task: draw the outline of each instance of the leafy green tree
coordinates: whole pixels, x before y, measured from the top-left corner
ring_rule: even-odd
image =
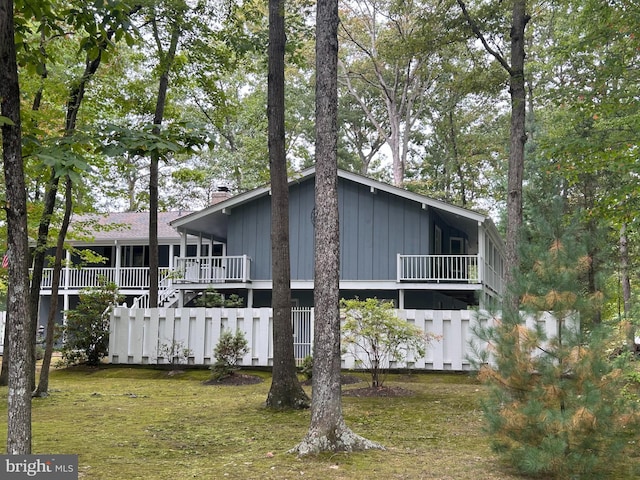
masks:
[[[423,154],[407,165],[406,188],[462,207],[481,210],[496,209],[495,205],[504,203],[501,199],[504,194],[502,178],[506,175],[505,169],[507,156],[508,118],[502,105],[504,96],[501,92],[503,72],[493,64],[485,65],[482,59],[483,53],[456,42],[441,48],[443,59],[439,62],[437,83],[422,121],[430,126],[430,133],[422,132],[416,135],[415,142],[420,143]]]
[[[111,308],[122,302],[124,297],[118,293],[118,288],[116,284],[102,279],[99,286],[86,289],[80,292],[78,305],[75,309],[66,312],[67,319],[63,331],[64,345],[62,349],[62,358],[64,363],[68,364],[85,363],[89,365],[98,365],[103,357],[108,356],[109,336],[109,317]]]
[[[620,289],[625,297],[620,303],[631,309],[631,288],[628,268],[624,264],[624,249],[620,251],[620,265],[616,267],[610,245],[625,243],[628,252],[638,248],[629,242],[639,227],[634,213],[639,203],[635,152],[638,127],[638,115],[634,106],[638,93],[638,71],[634,68],[640,57],[638,50],[640,44],[633,32],[640,16],[637,5],[630,2],[560,2],[554,12],[553,34],[541,70],[546,82],[542,85],[547,103],[538,111],[538,132],[537,140],[540,163],[538,175],[546,177],[568,201],[569,208],[580,208],[584,213],[583,221],[592,242],[589,247],[592,258],[590,291],[602,289],[602,272],[613,275],[618,268],[629,281],[629,288]]]
[[[340,80],[345,92],[350,96],[375,130],[372,140],[367,146],[360,139],[360,146],[365,146],[371,153],[380,147],[380,140],[385,142],[391,154],[393,183],[398,186],[404,185],[405,171],[416,131],[428,106],[428,99],[433,92],[438,69],[436,59],[446,31],[445,15],[447,8],[445,3],[429,4],[417,1],[403,3],[380,1],[346,2],[341,24]],[[365,152],[359,151],[364,166],[370,161]]]
[[[114,42],[123,38],[129,39],[129,7],[121,4],[83,4],[82,8],[74,8],[53,1],[25,7],[21,12],[24,16],[18,36],[24,50],[22,60],[26,65],[26,75],[35,73],[41,82],[35,92],[27,135],[24,143],[25,155],[41,162],[38,168],[44,172],[44,193],[40,181],[35,184],[37,191],[34,196],[43,206],[36,210],[40,215],[37,221],[36,245],[33,251],[33,266],[30,295],[31,324],[29,328],[31,342],[35,344],[40,288],[51,224],[55,221],[56,201],[60,179],[79,185],[82,172],[90,169],[86,158],[92,148],[87,136],[80,135],[77,130],[80,109],[89,83],[94,77],[103,59]],[[63,116],[49,116],[39,115],[39,110],[46,107],[50,73],[55,71],[63,61],[70,61],[73,80],[63,86],[68,95],[65,99],[56,94],[51,97],[65,105]],[[74,47],[79,48],[80,58],[64,56],[56,48],[56,43],[67,38],[69,30],[78,34],[79,40],[73,42]],[[38,49],[30,49],[28,43],[37,38]],[[32,384],[35,388],[35,370],[32,370]],[[53,300],[52,310],[56,310],[57,295]],[[35,18],[35,25],[25,19]],[[40,24],[36,33],[34,26]]]
[[[374,298],[341,300],[341,306],[346,319],[342,327],[342,337],[343,351],[348,352],[371,373],[371,387],[383,387],[386,372],[390,362],[404,362],[410,356],[424,357],[429,342],[435,339],[434,335],[423,331],[418,327],[398,317],[395,312],[393,303]]]

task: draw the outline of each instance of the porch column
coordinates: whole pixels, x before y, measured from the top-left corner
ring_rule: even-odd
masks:
[[[486,286],[484,269],[485,257],[486,241],[485,237],[486,233],[484,227],[482,223],[478,222],[478,237],[477,270],[478,279],[483,286],[483,291],[485,284]]]
[[[118,243],[118,240],[115,240],[114,244],[115,252],[115,276],[114,280],[117,286],[121,285],[120,277],[121,279],[121,272],[122,260],[121,249]]]
[[[399,289],[398,292],[398,309],[402,309],[401,310],[405,308],[405,290],[403,289]]]
[[[169,247],[169,252],[168,267],[169,271],[173,271],[174,267],[174,244],[170,244]]]
[[[67,320],[67,316],[66,312],[69,311],[70,307],[69,295],[68,291],[65,291],[63,295],[63,307],[62,318],[62,322],[66,327]]]
[[[253,289],[251,288],[250,287],[247,291],[247,308],[253,308]]]
[[[71,267],[71,254],[70,250],[67,249],[65,253],[66,253],[65,262],[65,268],[64,289],[68,291],[70,284],[71,270],[70,265]]]
[[[180,232],[181,237],[180,244],[180,257],[186,257],[187,251],[187,234],[184,230]]]

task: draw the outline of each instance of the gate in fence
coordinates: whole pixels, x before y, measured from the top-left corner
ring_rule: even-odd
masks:
[[[301,364],[305,357],[312,355],[312,341],[314,325],[313,309],[308,307],[293,307],[292,312],[293,335],[294,355],[297,365]]]

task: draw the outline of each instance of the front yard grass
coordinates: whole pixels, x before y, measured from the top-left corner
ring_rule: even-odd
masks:
[[[79,454],[80,478],[96,480],[167,479],[279,479],[442,479],[507,480],[520,478],[493,454],[482,428],[483,423],[480,402],[486,390],[473,379],[465,374],[419,374],[390,376],[385,384],[414,391],[412,396],[394,397],[343,397],[345,421],[355,432],[384,445],[388,450],[347,454],[328,454],[302,459],[286,452],[303,438],[309,426],[310,412],[272,412],[263,407],[270,384],[269,372],[250,372],[265,378],[263,383],[241,386],[213,386],[202,383],[210,377],[209,370],[189,370],[173,375],[164,370],[137,368],[106,367],[98,369],[78,368],[51,370],[51,397],[33,400],[33,453]],[[640,472],[638,455],[633,448],[627,462],[619,467],[619,478],[636,478]],[[7,386],[0,389],[0,415],[6,418]],[[0,446],[4,451],[6,439],[6,421],[0,424]],[[366,386],[364,374],[363,382],[345,386],[344,390]]]

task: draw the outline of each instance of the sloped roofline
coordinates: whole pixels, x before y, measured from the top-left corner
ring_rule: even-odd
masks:
[[[480,223],[488,222],[493,223],[489,217],[474,211],[460,207],[397,187],[357,174],[338,169],[338,177],[343,178],[367,186],[373,190],[378,190],[402,197],[420,204],[447,212],[451,214],[474,220]],[[170,222],[170,225],[177,229],[191,222],[202,218],[216,212],[220,212],[244,204],[262,196],[270,194],[270,184],[231,197],[228,199],[177,219]],[[289,185],[301,182],[315,176],[315,166],[300,171],[289,178]]]

